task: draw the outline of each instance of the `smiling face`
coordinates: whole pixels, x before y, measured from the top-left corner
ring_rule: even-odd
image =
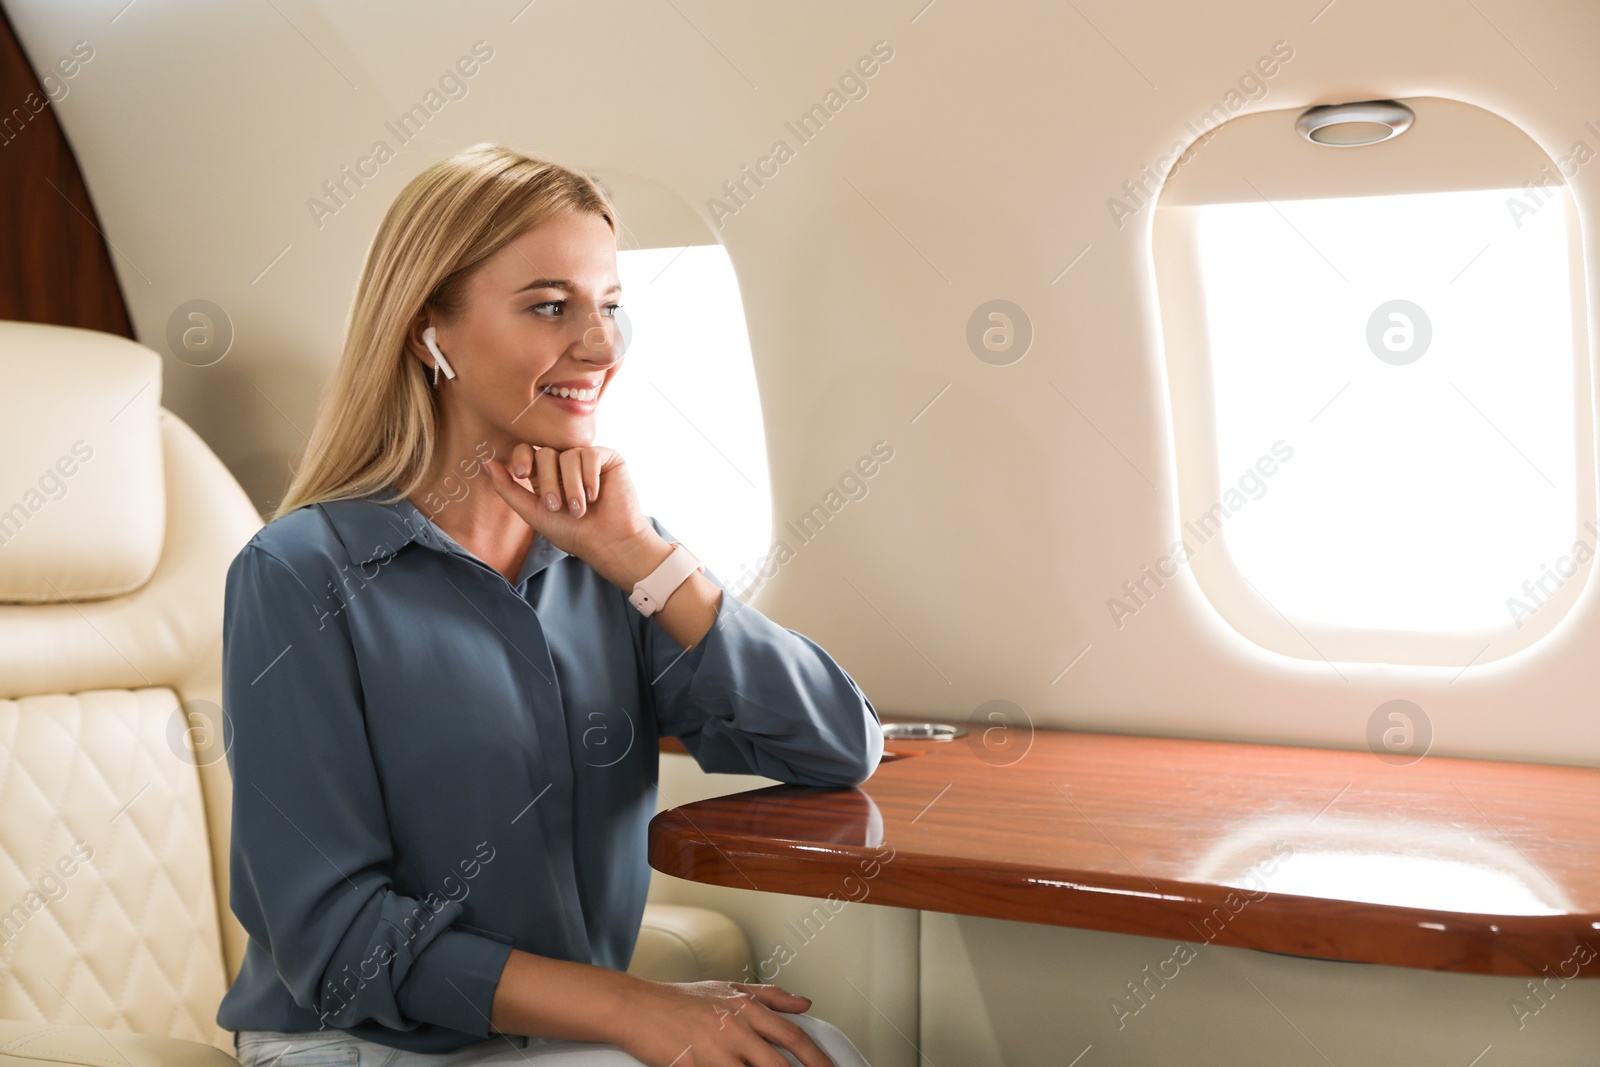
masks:
[[[442,427],[458,443],[487,440],[504,457],[518,441],[561,449],[593,444],[597,401],[622,363],[622,340],[615,317],[620,301],[615,235],[599,215],[563,212],[527,230],[486,261],[469,279],[465,311],[451,322],[425,313],[414,331],[413,351],[430,369],[434,359],[420,340],[421,329],[430,323],[436,327],[436,342],[457,377],[439,379]]]

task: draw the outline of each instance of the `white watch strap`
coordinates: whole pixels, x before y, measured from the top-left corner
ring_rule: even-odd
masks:
[[[629,596],[629,601],[644,617],[649,617],[659,610],[674,591],[692,574],[703,569],[703,564],[680,542],[674,541],[672,553],[649,575],[636,584]]]

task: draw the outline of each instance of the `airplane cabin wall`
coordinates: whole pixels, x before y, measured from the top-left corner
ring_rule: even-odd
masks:
[[[1600,603],[1589,581],[1567,620],[1531,650],[1464,670],[1295,660],[1254,646],[1216,616],[1186,570],[1119,631],[1104,603],[1176,539],[1175,463],[1146,205],[1119,227],[1106,208],[1281,41],[1293,51],[1244,112],[1382,97],[1438,96],[1478,105],[1516,124],[1557,159],[1600,117],[1600,8],[1583,3],[1338,0],[1334,3],[1114,4],[757,5],[561,3],[449,6],[284,0],[265,5],[6,0],[5,7],[37,71],[87,40],[94,50],[55,107],[83,169],[140,339],[167,355],[164,402],[205,437],[265,510],[282,494],[334,362],[362,256],[387,204],[420,168],[467,144],[492,139],[585,168],[633,175],[671,190],[714,228],[738,271],[766,417],[776,533],[822,498],[877,440],[895,450],[869,488],[781,568],[756,605],[836,654],[882,711],[962,720],[989,700],[1013,701],[1035,725],[1363,748],[1368,715],[1389,699],[1412,699],[1431,717],[1435,753],[1600,765],[1600,719],[1589,712],[1600,671]],[[381,139],[398,144],[386,127],[481,41],[478,71],[347,203],[319,220],[306,204]],[[205,368],[172,357],[163,342],[175,308],[197,298],[222,306],[236,334],[228,357]],[[1031,351],[1010,367],[981,362],[965,342],[969,315],[996,297],[1021,305],[1035,330]],[[865,88],[804,145],[787,129],[879,43],[879,64]],[[707,204],[783,139],[794,152],[746,201],[715,221]],[[1589,305],[1595,305],[1597,172],[1586,166],[1570,182],[1584,226]]]

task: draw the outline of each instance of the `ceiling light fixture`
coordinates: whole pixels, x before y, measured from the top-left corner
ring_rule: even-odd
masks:
[[[1299,134],[1315,144],[1342,147],[1369,145],[1396,137],[1410,127],[1415,117],[1413,110],[1396,100],[1378,100],[1311,107],[1296,119],[1295,128]]]

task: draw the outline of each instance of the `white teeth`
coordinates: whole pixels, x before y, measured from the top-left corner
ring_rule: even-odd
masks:
[[[569,398],[587,401],[597,399],[599,388],[585,390],[562,387],[552,387],[546,386],[542,391],[547,394],[564,398]]]

